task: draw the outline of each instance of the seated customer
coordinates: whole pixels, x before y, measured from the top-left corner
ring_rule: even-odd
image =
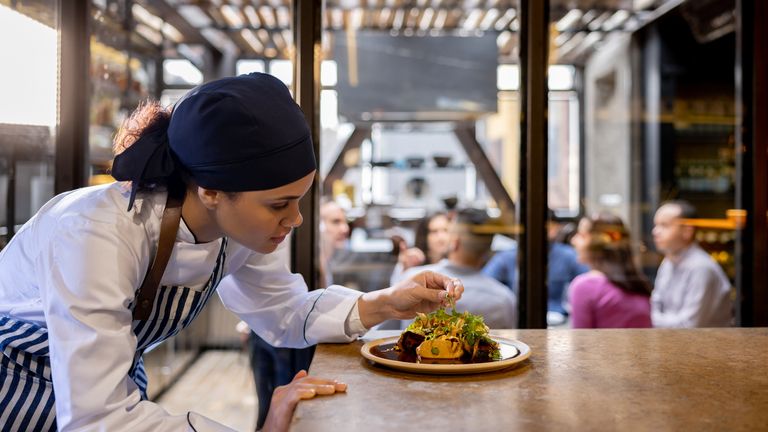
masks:
[[[586,267],[578,262],[575,251],[571,245],[562,243],[556,240],[561,227],[554,219],[554,214],[550,209],[549,214],[549,221],[547,225],[548,237],[548,260],[547,277],[548,299],[548,312],[554,312],[560,314],[561,320],[564,320],[565,310],[563,306],[565,290],[569,283],[577,276],[587,271]],[[501,282],[518,294],[517,271],[517,259],[518,251],[516,246],[511,249],[499,252],[493,256],[484,268],[482,272]]]
[[[654,218],[653,239],[657,248],[665,257],[658,271],[652,298],[652,318],[655,327],[725,327],[731,325],[732,305],[730,294],[731,284],[722,269],[695,241],[695,227],[683,224],[682,219],[696,218],[695,209],[686,201],[672,201],[662,205],[657,211]]]
[[[331,260],[337,251],[345,248],[350,234],[350,229],[347,219],[345,210],[337,203],[330,199],[326,199],[321,202],[319,214],[320,218],[320,227],[319,231],[320,245],[320,287],[324,288],[333,284],[333,278]]]
[[[398,261],[393,271],[389,283],[393,283],[402,279],[403,272],[413,267],[428,264],[435,264],[445,257],[447,253],[448,241],[448,228],[450,223],[450,219],[446,213],[438,212],[420,220],[416,228],[415,236],[414,247],[408,248],[404,240],[396,242],[399,249]]]
[[[448,256],[435,264],[411,268],[402,275],[408,277],[426,270],[439,272],[448,276],[461,279],[465,290],[463,295],[456,305],[456,311],[466,311],[483,316],[486,324],[491,328],[517,328],[517,299],[514,293],[504,285],[492,278],[483,274],[481,270],[491,250],[492,235],[474,233],[474,228],[487,222],[489,217],[483,210],[463,210],[458,212],[448,231]]]
[[[651,290],[650,284],[638,270],[634,263],[630,243],[629,234],[620,218],[608,213],[601,213],[592,218],[583,217],[572,240],[579,260],[589,266],[590,271],[575,278],[570,286],[572,328],[651,328],[650,305],[649,297]]]

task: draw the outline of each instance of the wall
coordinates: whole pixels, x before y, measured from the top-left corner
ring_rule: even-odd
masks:
[[[489,117],[487,123],[488,142],[501,142],[501,154],[499,158],[495,158],[487,154],[499,173],[503,184],[514,202],[519,201],[520,181],[520,105],[517,92],[504,92],[499,94],[498,113]]]
[[[589,60],[586,65],[584,75],[585,109],[585,158],[584,162],[585,182],[585,207],[587,214],[602,210],[611,211],[622,217],[625,222],[631,223],[632,178],[631,173],[631,76],[630,35],[617,35],[606,42]]]

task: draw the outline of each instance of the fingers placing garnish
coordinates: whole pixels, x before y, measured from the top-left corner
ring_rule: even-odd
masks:
[[[445,308],[446,307],[447,307],[451,309],[455,309],[455,299],[453,294],[449,293],[447,293],[446,297],[443,303]]]

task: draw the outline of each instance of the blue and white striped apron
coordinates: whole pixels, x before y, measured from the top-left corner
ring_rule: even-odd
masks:
[[[4,316],[0,316],[0,410],[0,432],[31,431],[56,431],[54,402],[54,392],[51,375],[47,329],[36,324]],[[147,399],[147,380],[142,355],[147,348],[177,334],[195,319],[215,291],[223,273],[227,240],[223,238],[214,270],[204,289],[200,291],[178,286],[161,286],[158,290],[149,320],[135,320],[132,327],[138,341],[132,369],[126,372],[140,390],[142,399]]]

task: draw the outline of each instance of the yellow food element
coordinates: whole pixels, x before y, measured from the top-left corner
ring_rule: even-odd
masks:
[[[417,347],[416,352],[419,358],[438,359],[459,359],[463,354],[462,344],[456,337],[448,337],[430,340],[427,340]]]
[[[443,308],[428,314],[419,313],[416,318],[403,333],[398,343],[398,349],[417,354],[419,358],[440,360],[464,357],[464,361],[480,361],[501,360],[500,345],[489,336],[489,328],[485,325],[482,317],[468,312],[459,313],[454,309],[451,313],[447,313]]]

